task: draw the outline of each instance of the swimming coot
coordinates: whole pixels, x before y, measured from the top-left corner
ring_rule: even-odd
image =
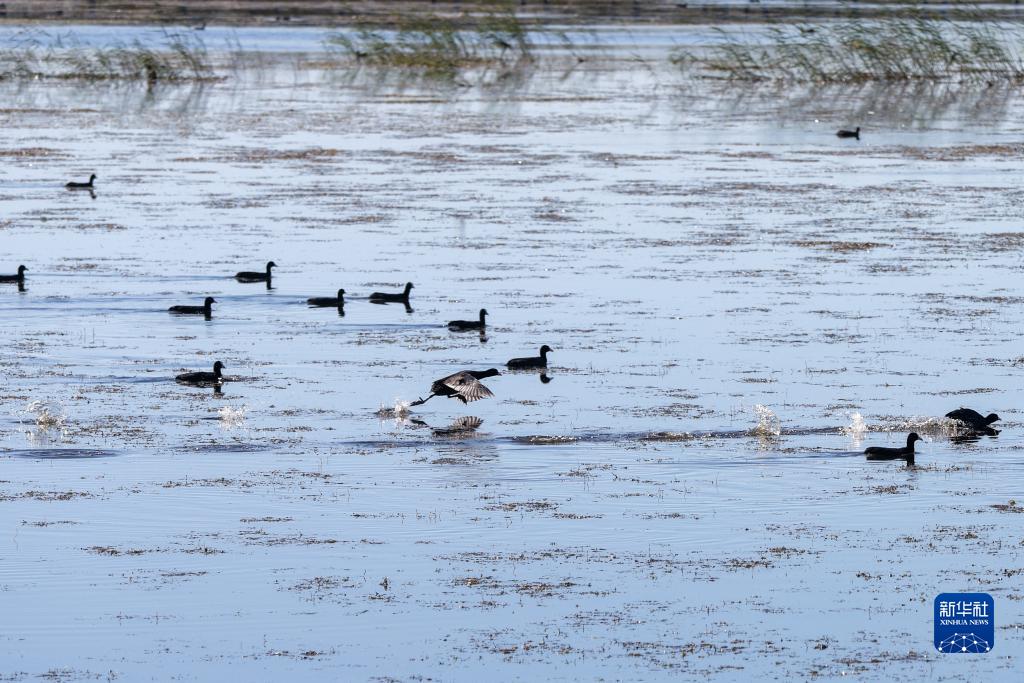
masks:
[[[413,283],[407,281],[404,291],[400,293],[390,293],[374,292],[369,297],[370,302],[396,302],[408,304],[411,289],[413,289]]]
[[[320,307],[344,307],[344,298],[345,289],[339,289],[336,298],[326,297],[316,297],[307,299],[307,304],[311,306]]]
[[[264,282],[271,283],[272,275],[271,269],[277,265],[271,260],[266,266],[266,273],[260,272],[245,271],[236,273],[235,279],[241,282]]]
[[[913,465],[915,456],[914,447],[915,442],[921,440],[916,432],[908,434],[907,441],[907,445],[903,448],[869,447],[864,451],[868,460],[890,460],[905,459],[908,465]]]
[[[984,432],[993,431],[989,425],[1001,419],[998,415],[993,413],[985,417],[972,409],[962,408],[950,412],[944,416],[964,423],[974,430]]]
[[[219,384],[223,381],[222,376],[222,369],[225,367],[221,361],[215,361],[213,368],[213,372],[194,372],[181,374],[176,376],[176,381],[183,383],[195,385],[215,384]]]
[[[494,368],[483,371],[461,371],[435,381],[431,386],[431,393],[427,398],[412,402],[410,406],[420,406],[435,396],[454,398],[466,403],[493,396],[492,392],[478,380],[494,376],[500,376],[500,372]]]
[[[176,314],[205,315],[208,319],[212,314],[212,304],[217,302],[214,298],[209,296],[205,298],[203,306],[196,306],[182,305],[172,306],[167,310],[171,313]]]
[[[94,182],[97,177],[94,173],[89,177],[89,181],[84,183],[80,182],[68,182],[65,187],[68,189],[92,189],[94,186]]]
[[[549,346],[543,345],[540,349],[538,357],[513,358],[507,362],[507,367],[511,369],[522,369],[547,368],[547,353],[553,351]]]
[[[447,325],[449,329],[454,331],[477,330],[485,329],[486,325],[485,318],[488,314],[485,309],[481,309],[480,314],[479,321],[470,321],[460,320],[450,321]]]
[[[860,139],[860,127],[858,127],[853,131],[842,129],[838,130],[836,134],[838,138],[851,138]]]
[[[9,275],[0,275],[0,282],[9,282],[24,283],[25,278],[24,274],[28,269],[23,265],[19,265],[17,272],[17,274]]]

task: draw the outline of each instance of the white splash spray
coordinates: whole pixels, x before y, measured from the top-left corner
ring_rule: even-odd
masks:
[[[858,412],[854,412],[849,414],[851,421],[849,425],[843,428],[843,433],[849,436],[855,446],[860,446],[868,430],[866,423],[862,415]]]
[[[408,416],[411,402],[396,398],[393,408],[382,403],[376,415],[383,419],[389,418],[402,419]]]
[[[236,408],[229,406],[223,406],[218,411],[221,429],[230,430],[240,427],[244,425],[248,408],[244,406]]]
[[[761,404],[755,404],[754,409],[758,422],[756,426],[749,431],[749,435],[765,438],[774,438],[781,435],[781,422],[774,412],[769,408]]]

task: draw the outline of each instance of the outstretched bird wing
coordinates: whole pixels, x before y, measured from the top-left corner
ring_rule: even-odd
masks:
[[[478,380],[467,372],[460,372],[440,380],[445,386],[452,390],[467,403],[489,397],[493,396],[492,392]]]

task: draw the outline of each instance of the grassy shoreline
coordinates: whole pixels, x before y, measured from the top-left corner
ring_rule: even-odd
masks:
[[[92,3],[87,0],[7,0],[0,8],[0,24],[51,23],[87,23],[133,25],[166,25],[289,26],[393,28],[412,14],[432,14],[444,18],[459,28],[471,25],[502,2],[498,0],[287,0],[251,0],[241,3],[224,0],[177,0],[173,2],[140,2]],[[723,5],[710,2],[678,0],[515,0],[515,11],[526,25],[565,24],[624,24],[689,25],[831,20],[844,18],[862,19],[908,16],[923,6],[915,2],[868,2],[780,6],[758,3]],[[987,16],[1024,20],[1024,11],[1011,0],[997,0],[986,4]]]

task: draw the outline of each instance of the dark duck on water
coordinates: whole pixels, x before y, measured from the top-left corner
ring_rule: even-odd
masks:
[[[413,283],[407,282],[403,292],[397,293],[392,293],[374,292],[369,296],[369,300],[374,303],[381,303],[392,302],[409,304],[410,291],[414,288]]]
[[[526,369],[547,368],[547,353],[554,351],[548,345],[544,345],[540,348],[538,357],[532,357],[514,358],[508,361],[506,365],[510,369]]]
[[[276,267],[276,263],[272,261],[267,263],[265,272],[244,271],[236,273],[235,279],[241,282],[265,282],[269,284],[272,278],[272,268]]]
[[[68,189],[86,189],[91,190],[94,186],[94,182],[97,177],[94,173],[90,177],[88,182],[75,182],[73,181],[66,183],[65,187]]]
[[[867,448],[864,452],[868,460],[897,460],[901,459],[906,460],[908,466],[914,465],[915,452],[914,447],[915,442],[921,440],[918,434],[915,432],[909,434],[907,438],[907,444],[904,448],[871,447]]]
[[[307,299],[307,304],[316,307],[335,307],[339,308],[343,307],[345,303],[344,300],[345,289],[338,289],[336,297],[315,297]]]
[[[485,309],[481,309],[479,315],[479,321],[474,321],[458,320],[450,321],[447,325],[450,330],[455,331],[460,331],[481,330],[485,329],[486,325],[485,319],[488,313]]]
[[[206,297],[202,306],[182,305],[173,306],[168,309],[171,314],[192,315],[203,315],[209,319],[212,314],[212,304],[217,301],[211,296]]]
[[[225,367],[222,362],[216,361],[213,366],[213,372],[205,372],[201,371],[197,372],[184,373],[176,376],[176,381],[187,384],[196,385],[221,384],[223,382],[222,373],[222,369]]]
[[[10,282],[23,284],[25,279],[25,273],[28,269],[23,265],[19,265],[16,274],[6,275],[0,275],[0,282]]]
[[[999,416],[994,413],[984,416],[974,410],[966,408],[961,408],[946,414],[945,417],[959,421],[965,424],[973,430],[977,432],[990,432],[995,431],[991,426],[992,423],[1000,420]]]

